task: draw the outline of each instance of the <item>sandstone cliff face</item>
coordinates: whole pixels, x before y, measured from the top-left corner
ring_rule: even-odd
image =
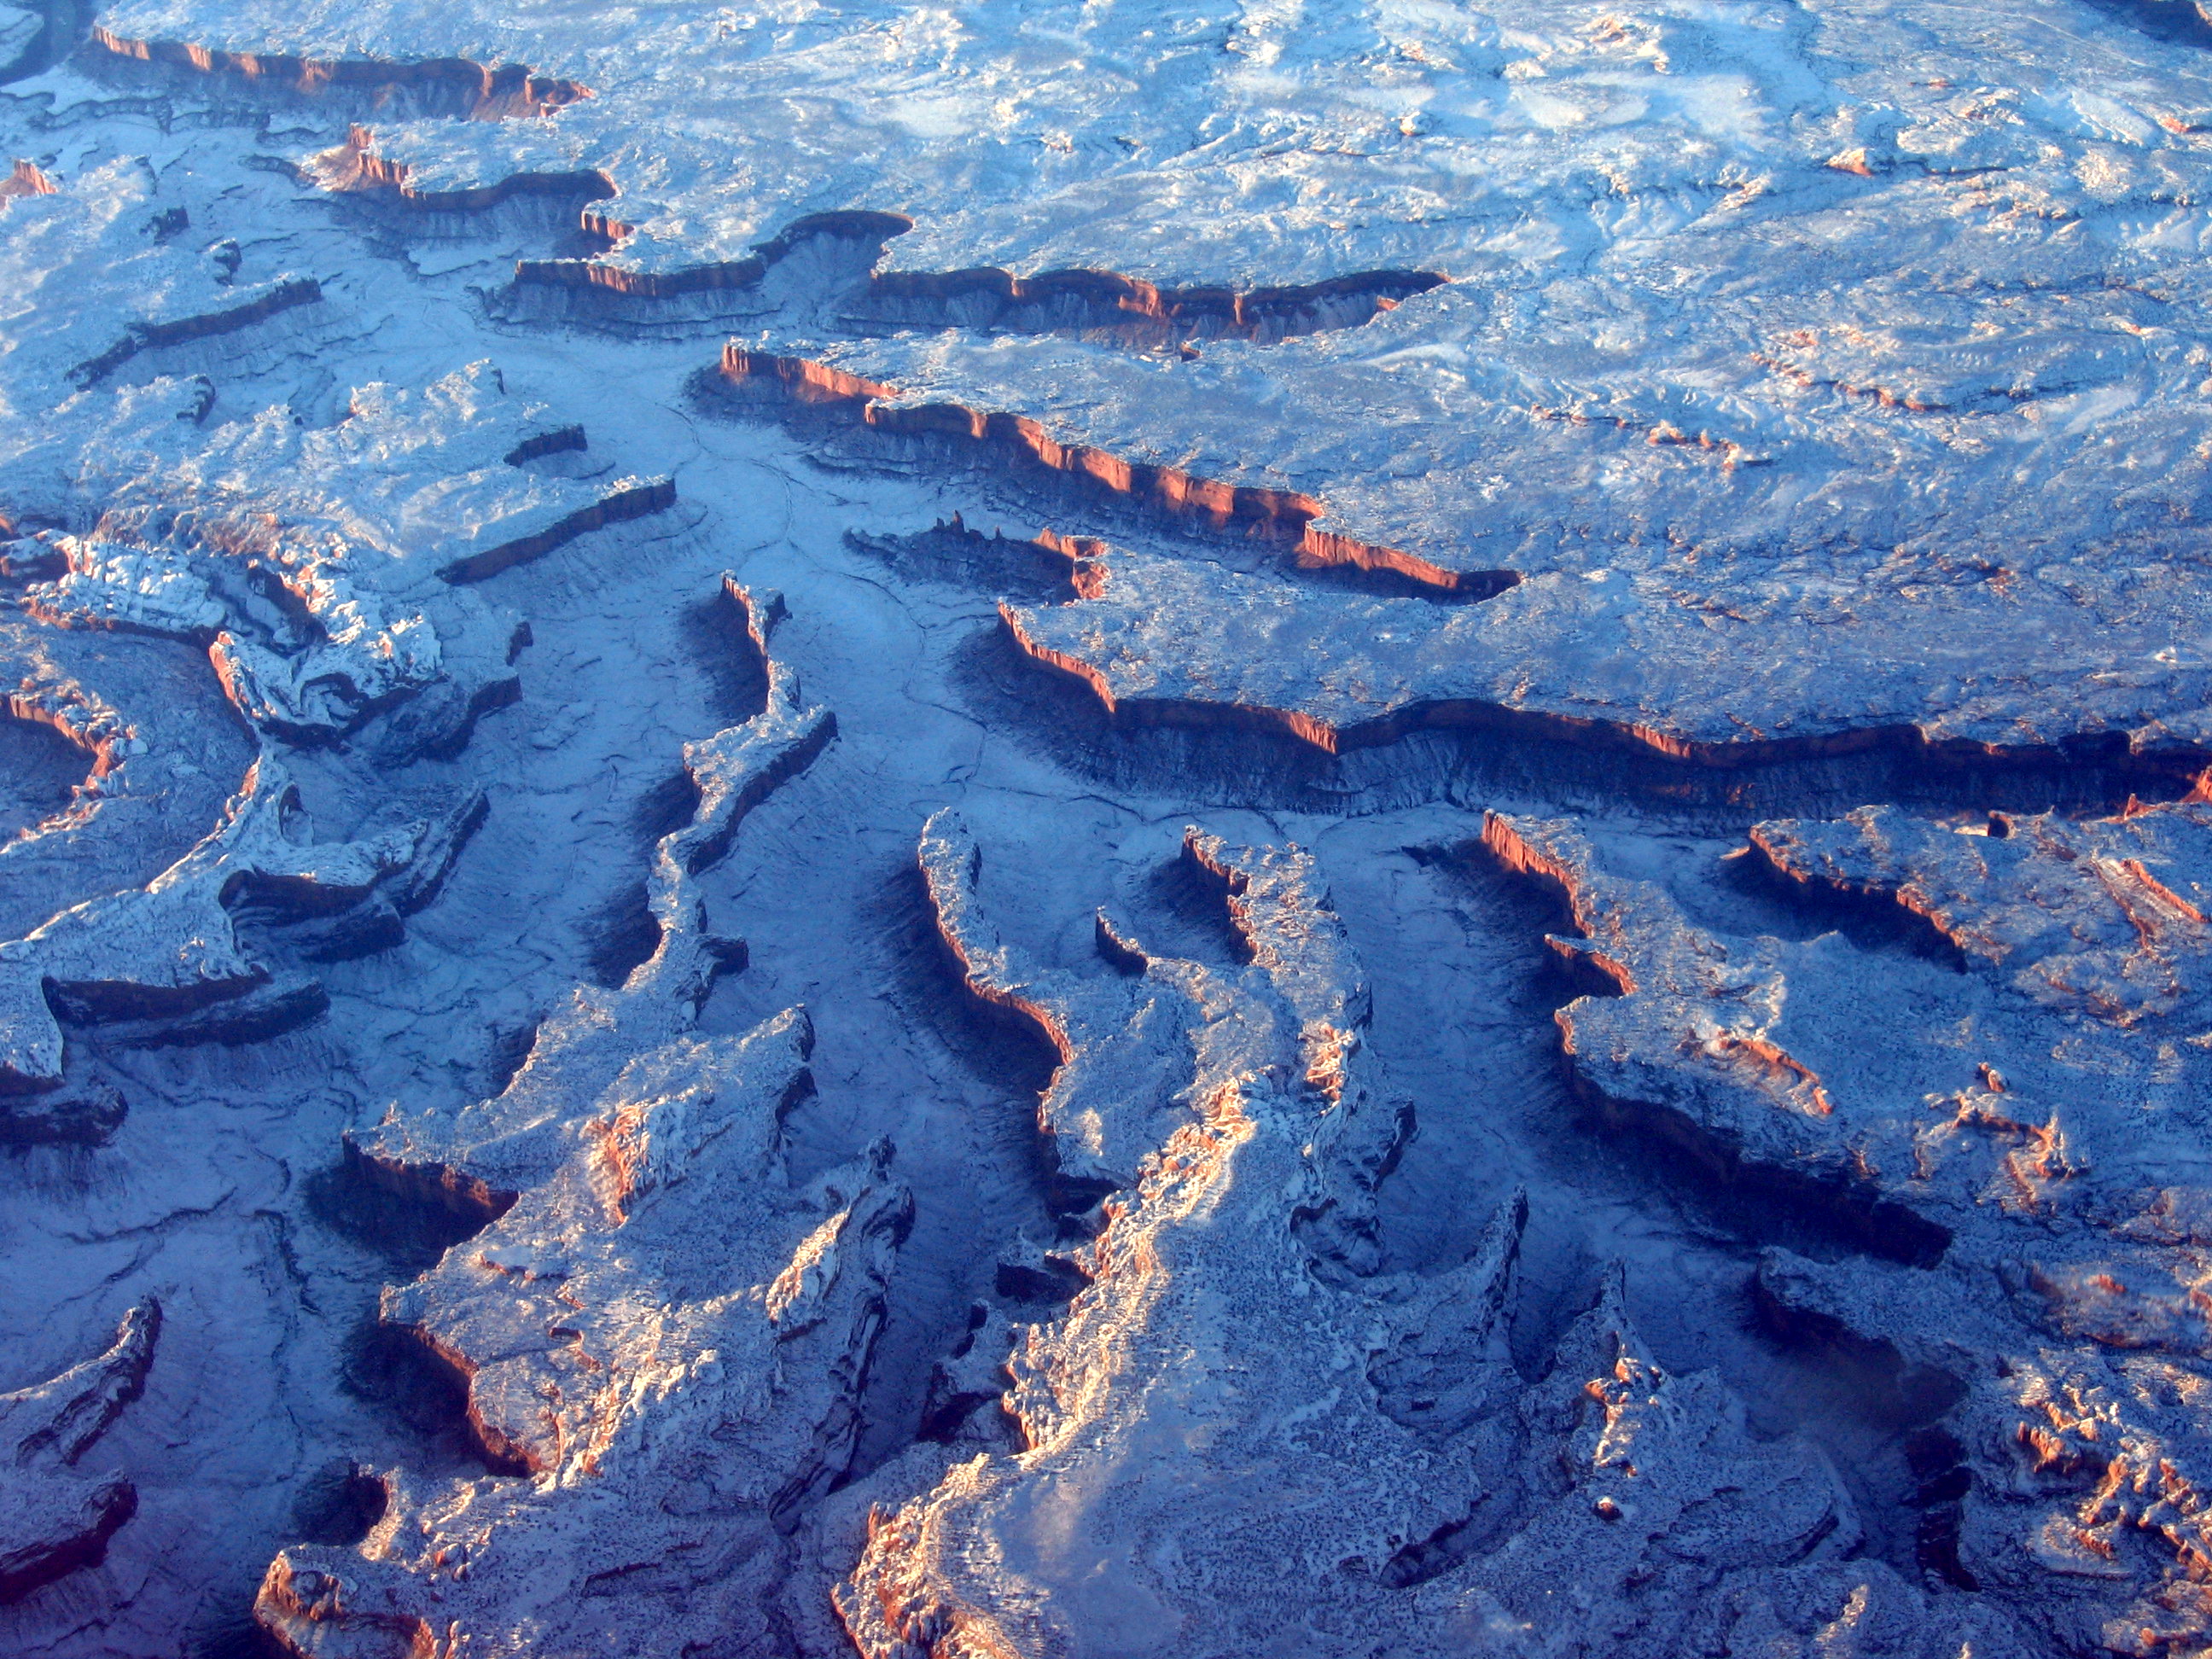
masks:
[[[1294,1617],[1318,1639],[1342,1639],[1376,1590],[1490,1496],[1480,1465],[1501,1461],[1483,1408],[1501,1388],[1494,1328],[1510,1277],[1521,1217],[1509,1206],[1481,1258],[1445,1286],[1398,1286],[1404,1307],[1346,1289],[1328,1236],[1349,1222],[1334,1201],[1380,1159],[1352,1152],[1388,1104],[1372,1095],[1358,1052],[1367,994],[1310,857],[1293,848],[1236,848],[1193,829],[1181,855],[1218,879],[1253,961],[1241,974],[1150,955],[1101,917],[1100,939],[1119,963],[1041,981],[1023,975],[979,913],[975,848],[963,826],[939,817],[924,836],[922,856],[943,926],[975,988],[1049,1024],[1064,1060],[1041,1106],[1041,1127],[1067,1153],[1135,1152],[1135,1179],[1103,1201],[1102,1231],[1074,1259],[1087,1280],[1061,1319],[1017,1334],[1006,1401],[1024,1449],[957,1466],[934,1493],[871,1522],[868,1551],[839,1608],[864,1651],[1230,1650],[1280,1625],[1286,1588],[1298,1584]],[[1476,1371],[1454,1379],[1461,1431],[1433,1444],[1380,1409],[1366,1369],[1396,1359],[1407,1395],[1419,1390],[1425,1338]],[[1224,1599],[1209,1587],[1266,1576],[1274,1593]],[[1293,1223],[1314,1227],[1319,1254]]]
[[[356,387],[335,425],[313,429],[274,411],[204,434],[174,424],[97,433],[118,448],[101,459],[100,476],[40,491],[38,470],[58,446],[21,457],[29,480],[19,511],[61,517],[87,494],[101,502],[98,537],[55,537],[50,544],[61,571],[27,592],[33,613],[58,627],[120,629],[177,638],[207,649],[229,699],[257,729],[296,744],[330,744],[381,720],[384,741],[403,754],[455,748],[483,711],[514,695],[519,620],[453,588],[536,558],[586,532],[667,508],[674,495],[669,481],[627,478],[595,485],[529,469],[528,461],[585,447],[580,428],[552,428],[540,411],[510,400],[494,367],[477,362],[420,391],[379,386]]]
[[[981,854],[958,816],[946,811],[926,826],[919,855],[940,933],[975,995],[1037,1024],[1062,1059],[1040,1103],[1039,1123],[1078,1208],[1134,1181],[1136,1172],[1224,1077],[1249,1073],[1309,1093],[1315,1112],[1317,1174],[1306,1218],[1334,1235],[1333,1252],[1359,1254],[1367,1200],[1407,1127],[1407,1107],[1371,1083],[1357,1057],[1368,1016],[1368,993],[1310,855],[1293,848],[1237,848],[1193,826],[1186,831],[1180,861],[1219,886],[1229,919],[1251,959],[1243,971],[1230,976],[1194,962],[1150,956],[1102,909],[1096,920],[1097,951],[1113,973],[1036,972],[1000,939],[978,895]]]
[[[470,1443],[490,1474],[428,1488],[399,1471],[382,1476],[382,1515],[357,1547],[288,1549],[271,1566],[257,1607],[264,1627],[300,1654],[449,1649],[514,1654],[632,1652],[642,1645],[737,1655],[777,1642],[788,1547],[801,1508],[847,1474],[892,1261],[913,1212],[887,1141],[806,1183],[788,1180],[779,1148],[781,1116],[808,1091],[812,1032],[803,1010],[790,1009],[740,1036],[701,1036],[696,1012],[719,970],[742,959],[743,946],[708,933],[695,878],[726,851],[745,811],[816,757],[835,728],[827,709],[804,707],[790,670],[771,662],[766,709],[684,752],[699,806],[656,846],[650,899],[660,942],[617,991],[585,986],[543,1027],[505,1091],[449,1118],[393,1110],[348,1148],[363,1177],[395,1202],[461,1210],[473,1224],[432,1271],[383,1295],[380,1321],[459,1380]],[[777,602],[732,590],[763,652]]]
[[[2189,632],[2190,586],[2148,547],[2190,521],[2203,379],[2187,343],[2203,301],[2186,254],[2131,225],[2132,204],[2195,199],[2194,46],[2140,27],[2163,3],[2095,14],[2051,0],[1955,30],[1948,13],[1850,4],[1804,21],[1759,8],[1723,20],[1559,3],[1510,25],[1485,13],[1410,24],[1359,10],[1306,28],[1229,9],[1164,30],[1145,8],[1066,15],[1067,56],[1047,66],[990,34],[889,46],[877,12],[724,32],[672,21],[616,40],[550,10],[460,24],[402,9],[314,7],[278,23],[181,3],[132,6],[102,27],[125,51],[193,62],[216,89],[307,77],[336,112],[357,83],[388,102],[319,175],[349,195],[368,181],[457,213],[568,179],[589,253],[519,262],[517,287],[593,303],[556,314],[624,330],[734,325],[747,353],[884,389],[888,424],[1030,429],[1060,450],[1227,492],[1328,504],[1311,548],[1382,550],[1394,568],[1518,588],[1499,618],[1424,665],[1419,701],[1472,700],[1662,729],[1680,741],[1838,737],[1876,726],[2004,748],[2054,744],[2079,730],[2142,748],[2201,750],[2202,665],[2168,649]],[[1246,207],[1244,171],[1275,163],[1308,200],[1358,204],[1308,234]],[[475,120],[410,106],[411,82],[447,77],[477,95],[504,73],[514,96]],[[1334,726],[1341,689],[1278,665],[1277,706]],[[1156,624],[1152,678],[1213,679],[1231,667]],[[1740,119],[1674,94],[1690,63],[1728,81]],[[1993,443],[2024,446],[2026,495],[1986,463]],[[1350,66],[1379,63],[1406,104],[1393,114]],[[2117,667],[2078,649],[2080,611],[2094,613]],[[2014,678],[2068,686],[2057,720]],[[817,109],[839,141],[817,146],[787,113]],[[1194,166],[1186,135],[1203,130],[1231,167]],[[1940,672],[1889,672],[1948,641]],[[493,68],[555,52],[572,73]],[[1101,83],[1091,58],[1153,67]],[[1698,705],[1720,678],[1737,725]],[[1867,485],[1903,468],[1921,481],[1902,494]],[[1336,658],[1361,648],[1320,611]],[[1480,179],[1465,214],[1434,210]],[[1931,250],[1908,270],[1881,249]]]
[[[388,947],[404,930],[404,916],[430,902],[485,811],[482,794],[472,794],[441,820],[398,825],[364,842],[314,844],[295,786],[275,756],[264,756],[207,839],[143,889],[81,902],[0,950],[0,1090],[13,1097],[17,1138],[28,1138],[40,1116],[64,1139],[82,1118],[119,1115],[120,1108],[70,1098],[64,1025],[122,1024],[137,1042],[198,1042],[265,1034],[314,1017],[327,1000],[312,977],[272,971],[259,946],[278,941],[307,960],[331,960]]]
[[[775,1147],[779,1112],[805,1084],[806,1022],[795,1012],[741,1039],[677,1042],[639,1054],[568,1119],[533,1125],[560,1164],[422,1279],[387,1293],[382,1317],[465,1379],[468,1424],[492,1473],[441,1488],[383,1475],[385,1514],[357,1548],[291,1547],[272,1565],[258,1606],[264,1626],[296,1653],[408,1651],[438,1642],[488,1654],[620,1654],[649,1647],[737,1655],[774,1647],[793,1511],[844,1474],[891,1260],[912,1207],[884,1147],[799,1189],[782,1181]]]
[[[1761,1265],[1757,1293],[1776,1328],[1812,1346],[1851,1352],[1943,1425],[1924,1431],[1919,1560],[1963,1586],[2018,1595],[2047,1644],[2150,1653],[2199,1621],[2198,1429],[2166,1404],[2193,1390],[2203,1338],[2191,1299],[2201,1276],[2191,1188],[2166,1180],[2199,1164],[2194,899],[2203,877],[2203,807],[2183,803],[2084,821],[2002,814],[1960,825],[1871,808],[1836,822],[1758,824],[1740,858],[1767,862],[1769,880],[1828,891],[1846,912],[1928,942],[1915,969],[1871,974],[1863,949],[1831,933],[1802,942],[1721,936],[1692,924],[1661,888],[1608,875],[1594,848],[1569,826],[1492,817],[1486,840],[1510,867],[1564,889],[1581,934],[1553,944],[1612,982],[1558,1014],[1570,1074],[1609,1126],[1688,1150],[1714,1181],[1777,1195],[1867,1255],[1826,1265],[1781,1249]]]
[[[1877,1597],[1901,1651],[1937,1653],[1968,1631],[1887,1571],[1843,1559],[1859,1540],[1850,1499],[1821,1456],[1801,1443],[1754,1440],[1729,1390],[1709,1373],[1673,1377],[1650,1358],[1626,1316],[1615,1267],[1532,1388],[1512,1364],[1504,1340],[1526,1199],[1509,1198],[1465,1265],[1431,1279],[1347,1275],[1329,1233],[1358,1215],[1357,1194],[1391,1158],[1361,1149],[1374,1084],[1358,1043],[1369,994],[1308,855],[1293,848],[1237,848],[1192,830],[1184,854],[1214,875],[1253,961],[1242,976],[1155,957],[1101,922],[1112,960],[1185,992],[1179,1085],[1164,1115],[1126,1068],[1161,1005],[1109,973],[1025,980],[977,915],[973,842],[939,818],[921,853],[973,987],[1054,1022],[1064,1061],[1043,1099],[1043,1127],[1080,1147],[1108,1116],[1156,1137],[1133,1186],[1104,1200],[1099,1234],[1074,1257],[1086,1280],[1060,1319],[1014,1332],[1004,1403],[1020,1444],[955,1464],[933,1492],[872,1516],[861,1565],[837,1601],[853,1639],[870,1656],[1101,1653],[1455,1652],[1489,1640],[1550,1652],[1680,1653],[1704,1637],[1747,1642],[1778,1601],[1808,1637],[1857,1625]]]

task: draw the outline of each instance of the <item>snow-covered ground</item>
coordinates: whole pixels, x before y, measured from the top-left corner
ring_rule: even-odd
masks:
[[[2185,1],[1073,5],[64,4],[0,15],[0,680],[11,688],[0,796],[0,1391],[23,1472],[0,1475],[0,1649],[25,1655],[305,1653],[1422,1654],[2200,1653],[2205,1631],[2212,1073],[2205,481],[2212,459],[2212,27]]]

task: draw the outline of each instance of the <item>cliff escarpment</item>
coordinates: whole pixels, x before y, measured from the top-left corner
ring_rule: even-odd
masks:
[[[541,117],[592,95],[588,87],[513,64],[489,65],[459,58],[400,61],[362,58],[319,58],[284,54],[221,50],[180,40],[127,38],[95,23],[89,35],[94,47],[117,58],[229,77],[310,97],[331,94],[363,98],[378,106],[398,105],[408,112],[477,120]]]
[[[892,270],[872,273],[866,292],[841,308],[844,320],[862,329],[957,326],[984,331],[1036,332],[1128,330],[1140,337],[1184,339],[1240,338],[1264,343],[1301,334],[1358,326],[1409,298],[1441,286],[1447,279],[1431,271],[1385,270],[1354,273],[1309,284],[1249,289],[1164,285],[1108,270],[1052,270],[1025,276],[994,266],[954,271]]]
[[[1085,444],[1061,442],[1035,419],[1012,413],[973,410],[956,404],[908,401],[896,388],[816,361],[757,354],[732,342],[723,351],[720,374],[735,386],[762,386],[796,403],[829,406],[884,434],[974,445],[990,455],[1075,479],[1109,497],[1169,518],[1283,544],[1302,565],[1388,573],[1433,598],[1488,599],[1519,580],[1511,572],[1449,570],[1426,559],[1316,526],[1326,510],[1320,500],[1299,492],[1206,478],[1170,465],[1133,461]]]

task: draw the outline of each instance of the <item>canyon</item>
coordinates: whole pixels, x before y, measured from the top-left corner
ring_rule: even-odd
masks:
[[[2212,38],[2190,0],[1540,0],[1508,12],[1401,3],[678,7],[42,0],[0,26],[0,1652],[31,1659],[1235,1658],[2212,1656]]]

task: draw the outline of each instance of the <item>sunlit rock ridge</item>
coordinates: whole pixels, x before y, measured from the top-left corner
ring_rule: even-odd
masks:
[[[2212,1656],[2212,16],[2191,0],[1687,0],[1669,3],[640,7],[40,0],[0,16],[0,1653],[45,1659],[1339,1659]]]

